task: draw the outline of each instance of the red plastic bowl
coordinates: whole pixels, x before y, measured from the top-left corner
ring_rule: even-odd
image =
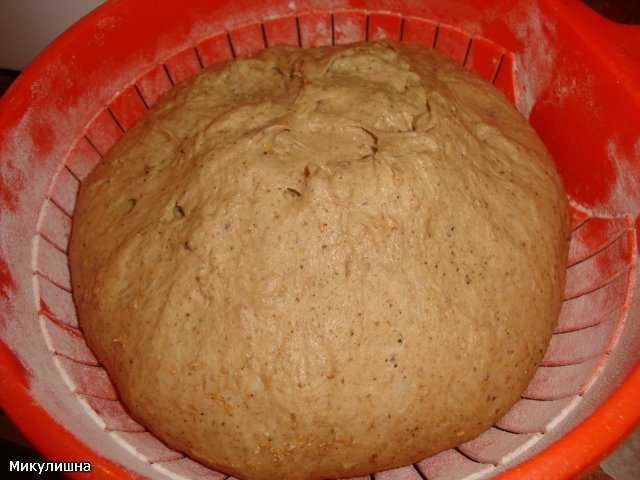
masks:
[[[70,288],[66,251],[77,189],[81,181],[112,145],[171,86],[218,60],[249,54],[278,42],[311,46],[388,37],[441,49],[504,90],[539,133],[555,159],[571,199],[573,231],[564,308],[544,362],[520,402],[494,426],[475,440],[414,465],[374,475],[378,480],[426,478],[433,480],[498,477],[505,479],[570,478],[596,464],[626,436],[640,420],[640,312],[637,300],[638,216],[640,209],[640,28],[610,23],[576,1],[397,0],[391,4],[378,0],[280,0],[264,3],[200,0],[164,1],[117,0],[100,7],[63,34],[25,70],[0,101],[0,390],[2,407],[28,438],[51,461],[92,462],[91,478],[226,478],[166,447],[126,414],[108,378],[87,347],[78,326]]]

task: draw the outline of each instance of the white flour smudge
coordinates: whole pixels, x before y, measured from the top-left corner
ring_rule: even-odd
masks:
[[[552,77],[557,52],[555,48],[555,27],[546,20],[539,9],[523,2],[524,13],[520,10],[513,11],[513,17],[521,20],[513,21],[517,25],[515,30],[516,34],[523,45],[522,55],[517,56],[514,67],[516,75],[516,103],[519,110],[525,117],[529,118],[531,111],[542,93],[549,87]]]
[[[630,156],[624,153],[620,145],[620,140],[616,138],[611,138],[606,145],[606,152],[609,161],[614,167],[616,177],[607,199],[604,201],[595,205],[594,210],[597,214],[606,215],[612,215],[629,214],[635,217],[640,213],[640,176],[638,168],[638,161],[640,161],[640,136],[635,139],[633,146],[633,151]]]

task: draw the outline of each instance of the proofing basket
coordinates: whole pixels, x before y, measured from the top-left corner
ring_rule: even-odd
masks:
[[[200,0],[162,1],[122,0],[109,2],[87,16],[51,44],[22,74],[0,101],[0,405],[35,446],[51,461],[92,462],[91,478],[226,479],[225,475],[206,468],[166,446],[127,415],[106,373],[86,346],[76,318],[66,254],[76,196],[80,183],[120,136],[170,87],[213,63],[282,43],[307,47],[388,38],[437,48],[499,87],[533,125],[554,157],[570,198],[573,230],[564,303],[558,326],[540,369],[514,409],[478,438],[413,465],[373,475],[378,480],[538,479],[571,478],[595,465],[629,433],[640,418],[640,313],[637,270],[640,186],[640,28],[613,24],[575,0],[492,0],[396,0],[392,2],[353,0],[275,0],[268,2]]]

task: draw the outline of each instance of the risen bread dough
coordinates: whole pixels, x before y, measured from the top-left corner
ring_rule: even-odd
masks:
[[[69,252],[75,298],[86,340],[111,376],[132,415],[169,444],[207,464],[245,479],[317,479],[354,476],[413,462],[474,437],[509,410],[529,382],[544,353],[561,307],[569,224],[566,197],[550,157],[530,126],[496,89],[436,51],[389,43],[303,50],[291,47],[271,48],[250,59],[236,60],[205,72],[177,88],[124,136],[81,186]]]

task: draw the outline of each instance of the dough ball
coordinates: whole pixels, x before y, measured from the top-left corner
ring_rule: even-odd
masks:
[[[70,256],[75,301],[86,340],[109,373],[130,413],[169,445],[210,466],[245,479],[321,479],[365,474],[414,462],[471,439],[493,424],[519,399],[544,355],[561,307],[569,231],[566,195],[552,160],[531,127],[498,90],[437,51],[387,42],[312,49],[277,47],[215,67],[178,86],[127,133],[82,184],[73,225]]]

